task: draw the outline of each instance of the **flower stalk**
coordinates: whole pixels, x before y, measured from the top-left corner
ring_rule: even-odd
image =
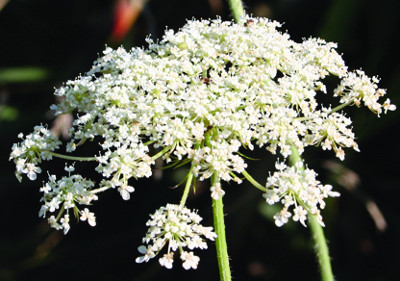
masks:
[[[95,157],[83,157],[75,156],[65,155],[53,152],[49,152],[52,156],[63,159],[73,161],[97,161],[97,158]]]
[[[222,196],[218,200],[212,199],[213,212],[214,222],[214,226],[216,234],[217,234],[216,243],[217,256],[221,281],[231,281],[231,274],[227,249],[227,244],[226,240],[225,227]],[[240,19],[245,13],[241,0],[228,0],[232,15],[235,22],[239,22]],[[213,173],[211,180],[211,186],[215,186],[220,180],[216,173]],[[244,171],[247,175],[246,171]]]
[[[321,280],[326,281],[333,281],[334,279],[331,264],[328,246],[323,230],[322,226],[319,224],[315,215],[308,215],[308,222],[314,243],[314,247],[320,268]]]
[[[243,176],[255,187],[263,192],[266,192],[267,190],[264,186],[259,183],[258,183],[245,169],[242,173]]]
[[[318,260],[320,271],[322,281],[332,281],[334,280],[328,246],[327,243],[322,226],[320,224],[317,219],[317,216],[309,213],[308,216],[308,223],[311,232],[314,245],[314,249]],[[291,154],[289,157],[289,161],[292,166],[298,162],[303,160],[302,159],[297,149],[293,146],[291,146]]]
[[[224,217],[222,196],[217,200],[213,199],[212,207],[213,207],[214,228],[217,235],[216,242],[217,257],[218,261],[220,276],[220,281],[231,281],[231,274],[227,249],[227,244],[226,240],[225,227]],[[220,180],[217,174],[213,174],[212,179],[212,185],[217,184]]]
[[[190,191],[190,187],[191,187],[193,181],[193,177],[192,168],[191,168],[187,176],[186,182],[184,190],[184,192],[181,199],[180,204],[181,207],[185,206],[188,195]]]
[[[232,16],[236,23],[237,22],[238,22],[241,17],[245,15],[245,13],[242,2],[241,0],[230,0],[228,1],[229,3],[230,9],[232,13]]]

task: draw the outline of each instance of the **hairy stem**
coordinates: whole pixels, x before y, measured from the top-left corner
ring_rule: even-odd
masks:
[[[222,197],[217,200],[213,199],[213,203],[212,204],[213,208],[214,226],[216,234],[217,234],[216,243],[217,256],[221,281],[231,281],[231,274],[227,249],[227,244],[226,239],[224,218],[223,205]],[[220,180],[218,176],[214,173],[212,177],[212,185],[217,184]]]
[[[320,268],[321,278],[324,281],[333,281],[334,279],[332,270],[331,263],[328,246],[326,241],[322,226],[319,223],[315,215],[308,215],[308,223],[313,238],[314,244],[314,248],[316,253]]]
[[[318,261],[320,269],[321,277],[322,281],[332,281],[334,280],[328,248],[324,233],[322,226],[318,223],[316,215],[310,214],[308,216],[308,222],[314,243],[314,247]],[[302,161],[301,157],[297,149],[293,145],[291,148],[292,153],[289,158],[290,165],[295,165],[297,162]]]
[[[235,22],[238,22],[241,17],[244,16],[245,13],[242,2],[241,0],[228,0],[231,12],[232,12],[232,15]]]

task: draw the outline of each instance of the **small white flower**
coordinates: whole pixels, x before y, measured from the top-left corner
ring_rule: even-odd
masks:
[[[217,235],[216,233],[212,231],[214,229],[211,227],[202,227],[202,229],[201,233],[208,239],[212,241],[214,241],[216,239]]]
[[[81,213],[80,221],[85,221],[87,220],[90,226],[95,226],[96,224],[96,218],[93,212],[90,212],[88,208],[85,208]]]
[[[183,262],[182,266],[183,266],[184,269],[188,270],[192,268],[196,270],[200,259],[199,257],[194,255],[193,252],[185,252],[185,251],[181,253],[181,258]]]
[[[340,193],[335,191],[332,191],[333,188],[332,185],[323,185],[321,189],[321,193],[322,193],[324,197],[339,197],[340,195]]]
[[[167,268],[167,269],[171,269],[173,265],[173,258],[174,252],[169,252],[171,253],[166,254],[161,258],[159,260],[160,265],[161,265]]]
[[[56,216],[52,216],[50,217],[49,217],[48,221],[51,227],[55,228],[55,229],[59,230],[63,228],[57,221],[55,217]]]
[[[280,227],[288,222],[288,220],[291,216],[291,213],[287,211],[287,208],[283,208],[280,212],[274,215],[275,223],[278,227]]]
[[[147,246],[142,245],[138,247],[138,251],[142,254],[144,254],[144,256],[137,257],[136,260],[135,258],[136,263],[148,262],[149,260],[155,256],[155,254],[151,246],[145,247]]]
[[[283,170],[287,167],[285,163],[281,162],[277,162],[275,165],[276,169],[280,171],[281,171]]]
[[[38,216],[41,217],[45,217],[46,213],[46,212],[48,208],[46,205],[42,205],[39,211],[39,212]]]
[[[48,183],[44,184],[40,189],[40,191],[46,194],[50,192],[52,189],[50,184]]]
[[[64,230],[64,234],[68,234],[67,233],[70,229],[69,219],[69,215],[67,214],[65,214],[63,218],[61,218],[60,222],[62,227]]]
[[[129,200],[130,198],[130,193],[134,192],[134,187],[124,184],[122,185],[118,188],[118,190],[120,193],[121,197],[125,200]]]
[[[16,169],[17,173],[21,174],[21,172],[22,174],[25,167],[25,165],[26,159],[19,158],[18,160],[17,158],[15,165],[16,163]]]
[[[336,151],[336,157],[337,157],[341,160],[343,161],[345,157],[345,154],[343,149],[342,148],[338,148]]]
[[[211,197],[215,200],[219,200],[225,193],[225,191],[221,188],[221,184],[218,182],[210,188],[211,192]]]
[[[74,165],[69,165],[71,166],[65,166],[64,170],[68,172],[69,173],[73,172],[75,169]]]
[[[384,113],[387,113],[387,111],[394,111],[396,110],[396,106],[392,104],[391,105],[390,99],[388,99],[384,102],[383,106],[384,110]]]
[[[41,173],[41,171],[42,171],[40,167],[38,167],[31,163],[27,163],[26,166],[26,168],[22,171],[25,173],[27,173],[28,178],[33,181],[36,180],[37,176],[37,173]]]
[[[50,200],[52,201],[47,202],[46,206],[47,206],[50,212],[54,212],[55,210],[59,209],[59,207],[61,203],[60,199],[58,198],[60,197],[55,197]]]
[[[307,216],[307,211],[301,206],[297,206],[297,207],[293,209],[294,213],[293,220],[296,221],[300,221],[302,225],[306,227],[305,220],[306,222]]]

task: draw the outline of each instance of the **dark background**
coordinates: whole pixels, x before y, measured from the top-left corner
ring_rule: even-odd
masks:
[[[36,124],[53,122],[48,107],[56,102],[53,95],[54,88],[88,70],[105,46],[117,47],[122,44],[127,48],[145,45],[144,39],[147,34],[159,39],[166,26],[176,30],[191,18],[214,18],[217,14],[227,21],[231,17],[225,1],[151,0],[121,42],[111,39],[115,1],[49,0],[10,0],[0,12],[0,281],[44,280],[130,280],[134,281],[157,280],[218,280],[218,270],[214,244],[209,242],[209,250],[197,252],[201,258],[198,270],[186,271],[181,268],[179,259],[176,259],[173,270],[162,269],[155,258],[146,264],[136,264],[137,249],[146,230],[145,224],[149,213],[168,202],[179,203],[182,188],[170,189],[179,181],[178,172],[165,171],[162,178],[141,180],[133,183],[136,189],[130,201],[123,201],[118,193],[110,191],[102,195],[92,208],[97,216],[97,226],[92,228],[85,223],[72,223],[72,228],[66,236],[49,228],[47,222],[37,217],[40,206],[38,189],[45,178],[45,171],[36,182],[25,180],[20,185],[14,177],[14,166],[8,159],[11,147],[19,132],[29,133]],[[399,125],[399,110],[378,118],[366,109],[352,110],[348,113],[354,120],[354,129],[362,153],[348,151],[344,162],[337,161],[333,154],[309,148],[305,156],[309,166],[317,170],[323,182],[333,184],[342,195],[339,199],[330,200],[323,214],[327,225],[325,229],[331,252],[333,269],[338,280],[400,280],[400,268],[399,171],[399,145],[396,136]],[[382,87],[388,89],[388,96],[394,104],[400,105],[400,64],[398,47],[400,0],[369,1],[353,0],[322,1],[318,0],[296,0],[252,1],[244,1],[248,12],[258,16],[266,16],[284,23],[284,29],[297,41],[310,36],[318,37],[337,42],[347,64],[352,69],[361,67],[369,75],[379,75]],[[227,192],[225,198],[228,244],[234,280],[320,280],[308,229],[293,223],[277,229],[271,218],[276,210],[267,207],[258,191],[246,183],[239,186],[233,184],[224,187]],[[211,200],[205,183],[198,187],[197,194],[189,198],[188,207],[199,209],[206,225],[212,225]],[[254,155],[267,160],[251,161],[249,170],[253,176],[263,182],[273,167],[273,160],[265,151],[255,151]],[[53,162],[53,169],[63,168],[63,162]]]

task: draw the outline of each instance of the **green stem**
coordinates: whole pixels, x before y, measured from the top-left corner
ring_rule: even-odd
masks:
[[[146,142],[145,141],[144,145],[147,146],[152,144],[156,142],[155,140],[151,140]]]
[[[217,200],[213,199],[213,203],[212,204],[213,208],[214,226],[216,234],[217,234],[216,243],[217,256],[221,281],[231,281],[231,274],[227,249],[227,244],[226,239],[224,218],[223,205],[222,197]],[[213,185],[217,184],[220,180],[217,174],[214,173],[211,180]]]
[[[96,189],[91,190],[90,193],[95,194],[105,191],[111,188],[112,187],[106,186],[104,187],[103,187]]]
[[[187,176],[187,178],[183,195],[182,196],[180,203],[180,206],[183,207],[186,203],[186,202],[190,189],[193,179],[193,177],[192,168],[191,168]]]
[[[235,22],[238,22],[241,17],[245,15],[245,13],[242,2],[241,0],[228,0],[231,12],[232,12],[232,15]]]
[[[330,114],[331,114],[340,110],[346,107],[347,106],[354,104],[354,100],[351,100],[338,106],[332,109],[329,113]]]
[[[65,210],[64,204],[62,204],[62,206],[56,218],[56,222],[58,222],[61,218]]]
[[[297,162],[302,161],[302,159],[296,147],[292,146],[291,147],[291,152],[292,152],[289,158],[289,162],[291,166],[294,166]]]
[[[324,281],[332,281],[334,280],[328,248],[324,233],[322,226],[318,223],[316,215],[308,214],[308,222],[314,243],[314,246],[319,265],[320,268],[321,278]],[[296,147],[291,146],[292,153],[289,158],[290,165],[294,165],[298,162],[303,160],[302,159]]]
[[[52,156],[68,160],[77,161],[97,161],[97,158],[95,157],[83,157],[73,156],[65,155],[53,152],[50,152],[50,153]]]
[[[172,146],[167,146],[156,154],[152,156],[152,159],[155,160],[162,156],[163,155],[168,151],[170,150]]]
[[[249,174],[248,174],[246,170],[245,169],[242,173],[243,176],[255,187],[260,190],[264,192],[266,192],[267,189],[259,183]]]

